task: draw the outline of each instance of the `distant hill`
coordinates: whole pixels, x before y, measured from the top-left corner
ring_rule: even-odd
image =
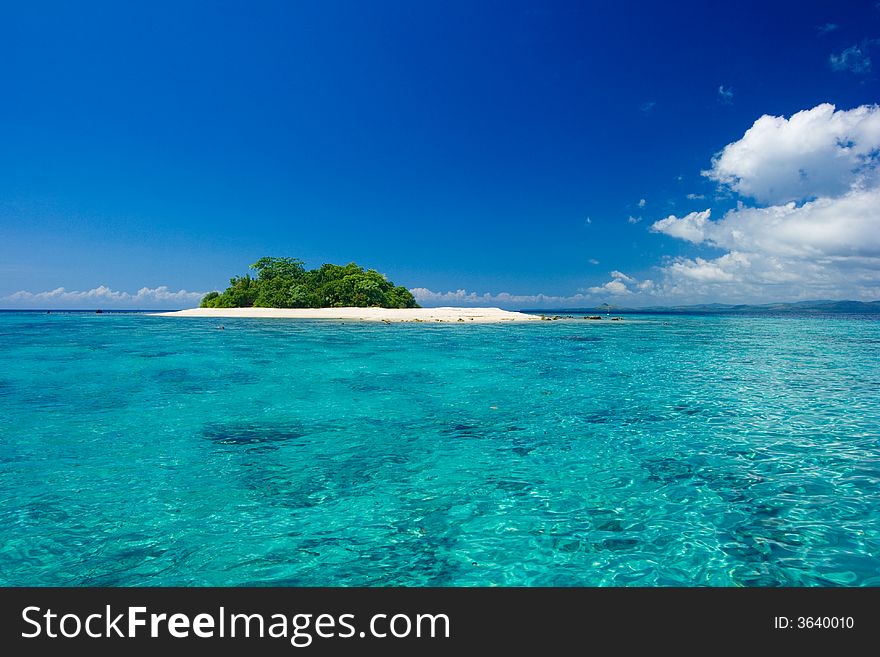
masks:
[[[554,309],[554,312],[585,313],[620,313],[665,314],[682,313],[705,314],[764,314],[768,313],[829,314],[841,313],[854,314],[880,314],[880,300],[868,302],[845,300],[816,300],[790,303],[774,303],[754,305],[750,304],[724,304],[720,303],[674,306],[658,306],[642,308],[630,308],[603,304],[597,307],[572,309]],[[546,308],[542,310],[525,310],[522,312],[548,312]]]

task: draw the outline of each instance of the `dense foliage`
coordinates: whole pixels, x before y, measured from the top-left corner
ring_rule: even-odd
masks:
[[[230,279],[230,286],[223,292],[211,292],[205,295],[201,302],[202,307],[228,308],[233,307],[312,308],[353,306],[360,307],[413,308],[419,307],[413,296],[405,287],[396,286],[375,270],[365,270],[354,263],[343,266],[327,264],[312,270],[306,270],[301,260],[289,258],[263,257],[250,267],[256,271],[256,279],[249,274]]]

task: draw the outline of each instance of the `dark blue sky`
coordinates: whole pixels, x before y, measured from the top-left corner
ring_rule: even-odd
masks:
[[[880,59],[880,12],[873,2],[326,2],[17,3],[0,8],[0,297],[21,290],[86,290],[102,285],[132,293],[142,286],[202,291],[217,288],[263,254],[298,256],[310,264],[353,261],[378,269],[407,287],[569,296],[608,280],[611,269],[639,279],[656,278],[658,265],[678,256],[714,258],[724,251],[648,231],[653,221],[711,207],[715,217],[739,200],[700,174],[723,146],[737,140],[762,114],[788,115],[828,101],[843,110],[878,101],[877,75],[869,58]]]

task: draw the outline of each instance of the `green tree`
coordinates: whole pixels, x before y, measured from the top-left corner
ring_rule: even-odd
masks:
[[[298,259],[282,257],[262,257],[250,267],[258,272],[258,281],[264,281],[273,279],[296,280],[301,278],[305,272],[303,261]]]
[[[413,295],[409,290],[402,286],[395,286],[386,295],[388,305],[385,307],[394,308],[417,308],[419,307]]]
[[[281,277],[277,277],[257,282],[258,292],[253,305],[259,307],[281,308],[286,307],[293,307],[292,298],[292,291],[296,284],[295,282]]]
[[[248,275],[241,277],[233,277],[230,281],[230,286],[221,294],[208,298],[211,295],[206,295],[202,302],[205,307],[230,308],[235,307],[248,307],[253,306],[258,293],[258,289],[255,280]]]
[[[221,295],[218,291],[212,291],[205,294],[200,303],[200,307],[216,307],[212,304],[216,303],[213,301]]]
[[[418,307],[413,295],[404,287],[396,286],[383,275],[375,270],[366,270],[353,262],[343,266],[327,263],[316,269],[306,270],[301,260],[292,258],[265,257],[260,259],[250,267],[258,273],[255,279],[248,275],[232,278],[229,286],[222,294],[214,292],[207,294],[202,300],[202,307],[246,307],[250,306],[283,308],[290,307],[339,307],[343,306],[405,308]]]

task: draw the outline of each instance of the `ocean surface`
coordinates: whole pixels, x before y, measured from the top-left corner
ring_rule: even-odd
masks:
[[[576,320],[516,325],[422,325],[238,319],[182,319],[130,314],[0,313],[0,585],[553,585],[880,586],[880,317],[628,316],[622,322]]]

